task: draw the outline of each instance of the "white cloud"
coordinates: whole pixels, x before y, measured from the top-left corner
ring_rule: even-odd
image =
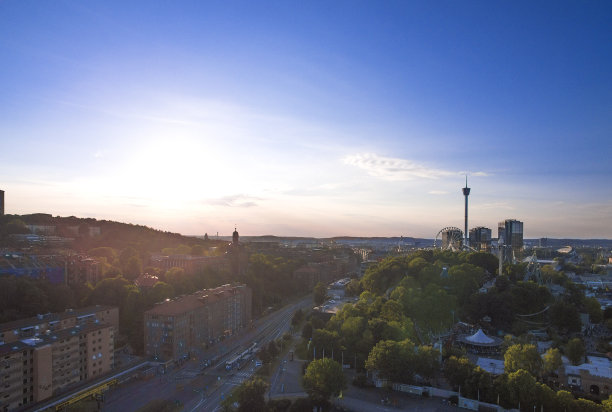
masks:
[[[246,195],[242,195],[233,195],[216,198],[209,199],[203,200],[205,204],[213,206],[239,207],[250,207],[257,206],[256,200],[261,200],[261,199],[254,197]]]
[[[449,193],[447,191],[437,190],[432,190],[428,192],[428,194],[435,195],[444,195]]]
[[[486,176],[485,172],[478,172],[474,173],[446,170],[434,168],[406,159],[386,157],[371,153],[348,155],[343,158],[343,163],[358,167],[365,170],[372,176],[387,180],[395,181],[399,181],[421,179],[437,179],[442,177],[453,176],[464,174],[480,176]]]

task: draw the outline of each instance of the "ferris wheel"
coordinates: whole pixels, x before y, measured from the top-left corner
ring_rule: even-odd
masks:
[[[434,242],[434,248],[439,248],[442,250],[460,251],[462,249],[463,241],[463,231],[456,227],[446,227],[440,230],[436,235]]]

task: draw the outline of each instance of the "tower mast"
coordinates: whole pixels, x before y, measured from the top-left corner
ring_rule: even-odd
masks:
[[[464,237],[464,243],[465,247],[469,247],[469,242],[468,221],[468,197],[470,193],[470,189],[467,185],[467,174],[466,176],[466,184],[464,188],[462,188],[463,194],[465,198],[465,216]]]

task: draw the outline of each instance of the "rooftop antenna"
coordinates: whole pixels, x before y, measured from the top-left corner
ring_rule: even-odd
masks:
[[[466,176],[466,184],[464,188],[462,188],[463,194],[465,198],[465,214],[464,239],[464,244],[467,249],[469,246],[469,242],[468,221],[468,197],[470,193],[470,189],[467,185],[467,173]]]

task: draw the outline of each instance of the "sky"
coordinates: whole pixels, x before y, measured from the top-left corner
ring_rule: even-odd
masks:
[[[604,1],[257,1],[59,1],[0,0],[0,189],[5,190],[5,213],[90,217],[127,222],[185,234],[230,235],[236,225],[241,235],[318,236],[407,236],[433,238],[442,227],[464,225],[464,200],[461,190],[469,176],[469,227],[487,226],[497,235],[497,222],[512,217],[524,222],[525,237],[612,238],[612,3]]]

